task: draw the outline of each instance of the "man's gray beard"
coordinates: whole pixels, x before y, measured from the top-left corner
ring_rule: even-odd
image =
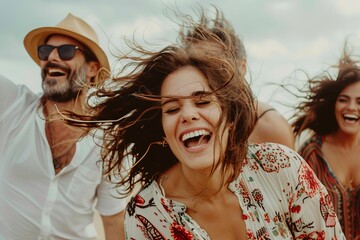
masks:
[[[80,94],[83,88],[86,83],[86,68],[85,66],[80,69],[74,73],[70,75],[66,84],[60,87],[57,84],[57,80],[50,77],[46,80],[43,77],[42,85],[44,96],[48,99],[55,102],[67,102],[76,99]]]

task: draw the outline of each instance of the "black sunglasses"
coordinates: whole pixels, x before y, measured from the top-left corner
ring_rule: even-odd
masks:
[[[81,52],[85,52],[77,46],[75,45],[63,45],[59,46],[45,45],[40,45],[39,47],[38,45],[37,51],[39,59],[43,61],[47,61],[49,56],[51,53],[55,48],[58,50],[58,54],[61,59],[67,61],[65,60],[70,60],[75,56],[75,52],[76,50],[80,50]]]

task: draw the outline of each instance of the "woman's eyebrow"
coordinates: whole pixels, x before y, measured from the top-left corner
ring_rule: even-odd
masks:
[[[163,106],[169,103],[173,102],[178,101],[178,98],[176,98],[170,97],[172,98],[168,97],[164,97],[164,98],[168,98],[169,99],[161,103],[161,106]]]
[[[191,96],[164,96],[161,98],[166,99],[164,98],[168,99],[161,103],[161,107],[162,106],[169,103],[177,101],[180,99],[184,99],[189,98],[202,96],[207,95],[211,94],[210,93],[209,91],[196,91],[192,93]]]
[[[194,97],[199,96],[208,95],[211,93],[208,91],[195,91],[197,92],[193,92],[192,96],[196,96]]]

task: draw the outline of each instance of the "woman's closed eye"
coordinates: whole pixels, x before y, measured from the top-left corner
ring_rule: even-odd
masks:
[[[178,107],[167,107],[169,108],[165,108],[163,111],[163,113],[169,114],[178,112],[180,108]]]
[[[211,101],[207,100],[199,100],[201,101],[196,101],[196,103],[194,103],[198,106],[201,106],[210,104]]]
[[[339,97],[337,100],[338,102],[343,103],[348,102],[348,99],[343,97]]]
[[[213,102],[213,99],[210,97],[212,96],[198,96],[194,97],[190,97],[190,98],[186,100],[175,100],[173,99],[166,101],[162,104],[163,112],[164,113],[169,114],[173,114],[178,112],[181,108],[181,101],[191,101],[193,105],[200,108],[205,107],[206,107]]]
[[[169,99],[165,101],[161,104],[162,106],[162,112],[167,114],[176,113],[178,110],[179,112],[180,107],[179,102],[177,99]]]

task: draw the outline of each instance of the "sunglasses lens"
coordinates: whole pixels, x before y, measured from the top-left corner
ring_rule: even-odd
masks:
[[[47,45],[43,45],[38,47],[38,55],[39,59],[45,61],[43,60],[48,60],[48,58],[50,54],[54,48],[53,46]]]
[[[43,61],[47,61],[49,57],[54,48],[57,48],[58,50],[59,57],[63,60],[70,60],[75,56],[76,46],[72,45],[64,45],[57,47],[53,46],[49,45],[42,45],[38,47],[38,55],[39,59]]]
[[[75,46],[71,45],[63,45],[59,47],[58,46],[58,51],[59,55],[62,60],[69,60],[73,58],[75,54]]]

